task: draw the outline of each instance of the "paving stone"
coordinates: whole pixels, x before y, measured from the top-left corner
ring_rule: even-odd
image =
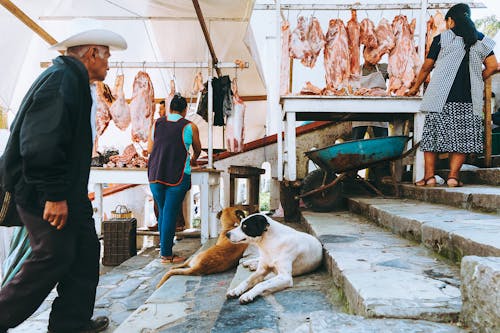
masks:
[[[425,332],[440,333],[464,333],[465,331],[457,327],[451,325],[428,322],[420,320],[406,320],[384,319],[366,319],[360,316],[355,316],[346,314],[323,311],[311,312],[309,321],[296,328],[293,332],[296,333],[369,333],[380,332],[403,333],[421,333]]]
[[[462,296],[463,302],[462,317],[465,323],[469,325],[474,332],[480,332],[489,333],[500,332],[500,257],[489,257],[483,258],[475,256],[468,256],[463,258],[461,266],[462,288]]]
[[[124,281],[121,285],[120,285],[116,288],[110,291],[107,295],[107,297],[114,298],[114,299],[127,297],[131,294],[141,285],[142,281],[141,281],[137,279],[132,279]]]

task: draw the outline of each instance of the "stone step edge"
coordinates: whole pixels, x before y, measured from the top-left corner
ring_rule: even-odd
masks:
[[[339,289],[345,308],[348,313],[359,315],[368,318],[378,319],[385,318],[415,320],[422,320],[439,323],[455,322],[458,321],[460,314],[460,308],[453,309],[451,308],[446,311],[439,313],[431,309],[428,311],[418,310],[418,308],[409,308],[410,314],[405,315],[401,312],[397,311],[391,315],[387,313],[381,308],[381,313],[374,309],[370,308],[369,304],[364,304],[363,298],[358,292],[344,272],[338,265],[333,253],[328,250],[327,244],[322,243],[324,254],[323,262],[334,282],[335,287]],[[319,239],[321,239],[314,226],[308,222],[305,216],[302,223],[306,226],[307,232]],[[397,237],[397,236],[387,233],[387,237]],[[413,314],[412,311],[418,311]],[[365,300],[369,301],[370,299]]]
[[[485,193],[484,188],[489,187],[486,185],[475,185],[453,188],[448,188],[446,185],[433,187],[418,187],[413,184],[405,183],[399,184],[399,191],[402,198],[417,200],[426,202],[442,204],[453,207],[465,209],[471,211],[495,213],[500,213],[500,194],[490,193]],[[493,189],[496,189],[496,186],[489,186]]]
[[[360,198],[351,197],[347,199],[348,208],[351,212],[365,217],[377,225],[389,230],[393,233],[410,240],[420,243],[433,250],[438,254],[443,256],[459,264],[464,256],[472,255],[481,256],[500,256],[500,249],[471,239],[466,239],[452,231],[445,230],[436,225],[432,225],[412,218],[408,218],[388,211],[375,205],[360,201]],[[426,202],[425,205],[433,205]]]
[[[495,186],[500,186],[500,167],[493,167],[491,168],[479,168],[471,170],[466,170],[460,171],[460,178],[464,183],[469,184],[479,184]],[[440,169],[436,170],[436,174],[443,178],[443,179],[447,179],[449,173],[449,169]]]

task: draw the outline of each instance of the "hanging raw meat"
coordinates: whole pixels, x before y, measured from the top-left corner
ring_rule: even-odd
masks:
[[[193,85],[193,89],[192,94],[195,95],[196,95],[204,89],[203,82],[203,77],[201,72],[198,72],[195,77]],[[172,89],[172,84],[175,91],[175,83],[172,79],[171,86],[171,91]]]
[[[388,90],[391,95],[403,96],[405,93],[411,86],[415,78],[420,66],[420,62],[413,39],[413,34],[416,21],[414,20],[411,25],[409,24],[406,16],[402,15],[399,15],[394,18],[392,25],[396,40],[396,45],[390,53],[389,58],[388,66],[389,82],[389,86]]]
[[[109,87],[104,83],[100,81],[95,82],[96,92],[96,135],[94,141],[92,156],[97,156],[98,141],[100,137],[108,126],[111,119],[110,111],[109,107],[113,101],[113,96]]]
[[[128,103],[126,102],[124,90],[124,75],[122,74],[116,76],[114,92],[116,99],[111,106],[110,109],[111,118],[112,118],[117,128],[123,131],[128,127],[131,121],[130,109]]]
[[[348,35],[342,20],[340,19],[331,19],[329,22],[329,27],[325,37],[326,43],[324,53],[324,60],[326,84],[326,89],[336,95],[347,94],[348,83],[350,72],[350,59],[348,43]]]
[[[283,21],[281,27],[281,47],[282,45],[281,54],[281,60],[280,83],[280,95],[284,96],[290,93],[290,40],[291,38],[290,25],[288,21]]]
[[[395,46],[395,37],[393,32],[392,27],[388,20],[382,18],[379,23],[375,30],[375,34],[377,39],[377,47],[373,48],[369,47],[368,46],[364,48],[363,55],[366,62],[374,65],[378,63],[384,54],[388,54]]]
[[[351,10],[351,18],[347,24],[347,29],[350,57],[350,76],[354,78],[360,75],[360,25],[357,19],[357,14],[356,10]]]
[[[154,91],[152,83],[148,74],[145,72],[139,71],[134,79],[133,88],[133,92],[130,104],[130,108],[132,127],[131,135],[134,142],[147,142],[150,129],[153,123],[154,107]]]
[[[170,80],[170,89],[169,94],[165,100],[165,109],[167,112],[167,114],[170,114],[170,105],[173,98],[176,92],[175,82],[172,78],[172,80]]]
[[[318,20],[316,17],[311,17],[307,32],[307,40],[309,44],[310,52],[305,55],[301,62],[305,67],[313,68],[316,62],[318,57],[321,50],[325,44],[325,41],[322,29]]]
[[[430,17],[429,21],[427,23],[427,32],[426,36],[425,55],[429,54],[428,53],[434,37],[440,34],[446,30],[446,22],[444,17],[442,13],[438,10],[435,14],[435,15]]]
[[[233,109],[231,113],[226,120],[226,137],[227,147],[229,152],[242,152],[244,144],[244,118],[246,106],[241,98],[238,93],[237,86],[237,81],[235,77],[232,82],[231,87],[232,91]]]
[[[297,59],[302,59],[305,57],[310,57],[311,51],[309,43],[307,39],[307,31],[308,27],[305,19],[303,16],[299,16],[297,20],[297,27],[293,30],[290,41],[290,57]]]
[[[370,19],[366,18],[361,21],[360,26],[360,44],[365,45],[363,46],[371,48],[375,48],[379,45],[378,44],[375,32],[375,25]]]

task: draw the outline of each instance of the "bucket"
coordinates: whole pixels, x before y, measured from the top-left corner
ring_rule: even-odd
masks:
[[[114,210],[111,211],[111,215],[113,219],[125,219],[132,218],[132,211],[131,211],[124,205],[117,205]]]

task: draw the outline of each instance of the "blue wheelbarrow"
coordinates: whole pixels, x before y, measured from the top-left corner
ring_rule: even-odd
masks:
[[[329,211],[338,207],[342,199],[342,190],[340,186],[336,186],[347,177],[354,176],[362,181],[377,194],[383,196],[383,193],[370,183],[357,175],[357,171],[367,168],[373,167],[386,162],[400,159],[414,152],[417,148],[418,144],[413,147],[403,154],[403,151],[411,137],[405,136],[390,136],[371,139],[356,140],[330,146],[323,148],[305,152],[306,156],[320,168],[310,173],[302,180],[301,193],[296,199],[302,198],[307,207],[315,211]],[[393,182],[396,185],[395,173],[391,170]]]

